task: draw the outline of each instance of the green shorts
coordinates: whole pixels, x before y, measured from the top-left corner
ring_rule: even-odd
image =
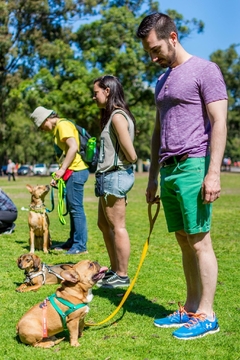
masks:
[[[165,166],[160,169],[161,180],[160,184],[161,188],[161,199],[163,206],[169,232],[175,232],[184,229],[186,233],[191,234],[206,232],[210,231],[211,224],[212,204],[203,204],[203,201],[201,197],[201,189],[203,181],[208,169],[210,158],[209,157],[193,158],[189,158],[182,162],[176,164]]]

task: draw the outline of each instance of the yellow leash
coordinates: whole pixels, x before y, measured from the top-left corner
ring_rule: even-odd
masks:
[[[103,324],[107,322],[115,316],[121,308],[125,302],[133,287],[136,281],[141,268],[147,253],[148,248],[151,234],[160,209],[160,199],[158,195],[154,200],[154,202],[157,206],[157,208],[154,216],[152,218],[152,213],[151,208],[153,203],[152,203],[148,205],[148,214],[150,225],[149,234],[147,239],[144,245],[140,261],[135,275],[129,287],[125,293],[120,303],[113,313],[104,320],[100,322],[96,323],[85,323],[85,326],[98,326]]]

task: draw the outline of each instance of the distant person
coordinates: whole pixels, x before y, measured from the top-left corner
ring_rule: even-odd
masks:
[[[231,171],[231,162],[232,164],[231,158],[227,157],[226,156],[223,160],[223,164],[225,172],[226,171]]]
[[[8,162],[7,168],[6,172],[8,176],[8,181],[10,181],[12,176],[13,180],[14,182],[15,180],[15,166],[16,166],[14,162],[13,163],[11,159],[9,159]]]
[[[215,63],[199,58],[188,53],[179,42],[177,29],[173,20],[167,15],[160,13],[155,13],[143,18],[136,35],[142,40],[143,47],[153,61],[166,70],[158,79],[155,91],[155,100],[157,109],[151,147],[151,159],[146,196],[147,203],[154,203],[158,185],[159,169],[161,177],[161,198],[169,232],[174,232],[182,253],[183,268],[187,287],[187,294],[184,306],[180,306],[178,311],[166,317],[154,320],[154,324],[158,327],[179,327],[172,335],[177,338],[186,340],[196,338],[219,331],[218,321],[213,309],[214,296],[216,291],[218,267],[212,244],[210,235],[212,204],[220,195],[220,170],[226,142],[227,92],[223,77],[219,68]]]
[[[18,213],[16,206],[6,193],[0,188],[0,235],[5,234],[11,234],[14,230],[16,225],[15,225],[14,221],[17,219]]]
[[[51,186],[56,186],[58,180],[61,178],[65,181],[66,187],[66,193],[67,205],[70,217],[70,232],[68,240],[60,246],[55,247],[56,250],[67,250],[66,254],[71,255],[79,255],[87,253],[87,238],[88,236],[86,216],[84,210],[83,198],[84,196],[84,186],[89,176],[89,172],[88,167],[82,159],[78,151],[80,146],[79,141],[79,135],[75,125],[66,119],[60,117],[53,111],[40,106],[35,109],[31,116],[36,126],[43,131],[52,132],[54,139],[54,148],[60,160],[60,168],[55,173],[55,178],[51,182]]]
[[[101,112],[101,139],[98,164],[96,174],[96,178],[103,180],[99,182],[100,187],[96,193],[99,197],[98,214],[98,226],[102,232],[106,247],[110,260],[111,267],[102,280],[97,283],[97,286],[107,288],[128,287],[130,283],[128,275],[128,264],[130,253],[130,241],[125,222],[126,210],[126,199],[127,195],[134,183],[134,174],[133,165],[137,160],[137,156],[133,145],[135,130],[135,120],[126,103],[122,86],[118,79],[113,76],[107,75],[99,78],[94,81],[94,99]]]

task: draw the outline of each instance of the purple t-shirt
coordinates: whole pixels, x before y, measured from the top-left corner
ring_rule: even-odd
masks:
[[[226,86],[221,72],[219,68],[215,63],[193,56],[190,59],[175,68],[169,68],[158,80],[155,91],[155,101],[160,114],[161,128],[161,147],[159,153],[161,162],[171,156],[188,153],[190,157],[199,157],[206,156],[209,152],[209,148],[211,132],[211,127],[206,108],[206,104],[220,100],[227,99]]]

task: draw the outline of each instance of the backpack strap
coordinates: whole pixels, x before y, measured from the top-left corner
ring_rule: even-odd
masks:
[[[114,164],[113,164],[116,170],[118,169],[117,162],[118,164],[118,156],[120,148],[120,147],[117,136],[115,132],[114,128],[112,124],[112,119],[115,114],[119,113],[125,117],[128,122],[127,115],[122,109],[117,109],[113,111],[110,118],[111,124],[112,130],[113,128],[113,133],[116,139],[115,153],[114,160]]]

